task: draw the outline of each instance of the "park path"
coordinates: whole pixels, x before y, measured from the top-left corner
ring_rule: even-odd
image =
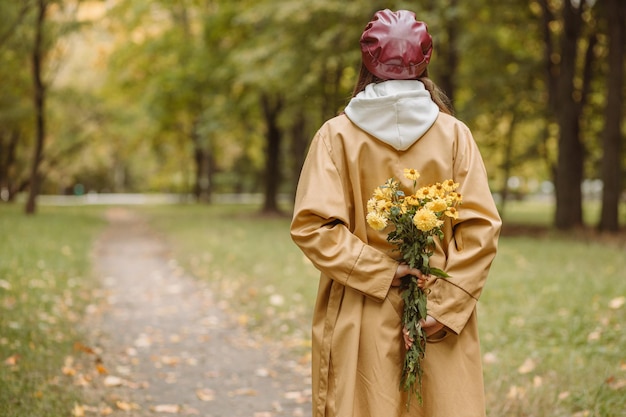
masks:
[[[95,362],[95,370],[84,385],[88,403],[76,406],[75,414],[123,416],[193,415],[208,417],[247,417],[310,416],[310,376],[308,363],[301,363],[275,342],[267,341],[241,327],[223,310],[207,286],[187,275],[171,257],[166,243],[132,209],[114,208],[107,211],[108,227],[95,245],[94,254],[95,272],[101,280],[100,303],[90,309],[86,324],[89,337],[84,356]]]

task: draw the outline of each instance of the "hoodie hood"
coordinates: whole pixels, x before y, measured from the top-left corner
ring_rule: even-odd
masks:
[[[361,92],[351,99],[345,110],[346,116],[361,129],[398,150],[403,151],[407,149],[417,141],[433,125],[439,114],[439,108],[433,101],[429,93],[422,82],[417,80],[389,80],[383,82],[370,84]]]

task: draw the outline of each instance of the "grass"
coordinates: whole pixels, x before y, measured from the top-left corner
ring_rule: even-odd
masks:
[[[625,330],[626,308],[622,305],[626,291],[626,281],[622,278],[626,265],[624,246],[550,236],[545,238],[512,237],[504,238],[479,305],[483,351],[488,359],[485,363],[486,390],[489,397],[489,416],[624,416],[626,408],[626,334]]]
[[[504,208],[504,212],[503,217],[506,223],[518,225],[543,226],[549,226],[553,223],[554,217],[554,204],[546,200],[536,200],[531,199],[527,200],[507,202]],[[586,201],[583,206],[583,219],[586,225],[590,227],[596,227],[599,221],[601,210],[601,203],[598,201]],[[622,226],[626,226],[626,203],[622,203],[620,207],[619,218]]]
[[[0,306],[0,415],[4,417],[33,416],[69,416],[78,394],[71,385],[71,379],[64,375],[62,370],[66,356],[71,355],[74,342],[80,338],[77,328],[89,296],[89,290],[93,284],[90,280],[89,248],[95,233],[103,223],[95,209],[41,207],[37,215],[28,217],[23,214],[21,206],[0,205]]]
[[[620,304],[626,295],[624,240],[583,239],[548,231],[539,237],[507,236],[501,239],[500,250],[481,300],[479,311],[489,417],[527,416],[531,417],[584,416],[607,417],[626,415],[626,306]],[[177,259],[194,275],[213,284],[219,298],[239,316],[240,321],[273,338],[306,347],[309,339],[310,317],[317,288],[317,272],[289,239],[289,218],[261,218],[255,208],[242,206],[180,206],[176,207],[155,207],[146,210],[155,225],[170,237]],[[508,215],[527,225],[547,225],[550,220],[549,206],[539,204],[513,203],[508,206]]]
[[[578,417],[626,416],[626,313],[625,246],[623,238],[611,239],[590,235],[573,237],[548,230],[536,236],[505,235],[479,306],[479,311],[489,416]],[[81,315],[95,285],[89,273],[89,246],[96,232],[103,226],[102,209],[90,207],[43,207],[35,217],[23,217],[20,207],[0,206],[0,349],[0,416],[68,416],[81,395],[62,371],[65,358],[72,355],[72,344],[80,338]],[[289,219],[260,217],[256,207],[223,205],[138,207],[167,238],[177,259],[190,274],[213,285],[217,298],[244,324],[303,353],[309,350],[310,318],[317,289],[318,273],[289,239]],[[507,208],[507,217],[529,225],[550,223],[549,206],[512,202]]]

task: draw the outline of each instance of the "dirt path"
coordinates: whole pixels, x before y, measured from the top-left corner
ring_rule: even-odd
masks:
[[[89,346],[95,347],[95,353],[84,355],[97,362],[91,375],[87,375],[86,391],[90,402],[76,410],[74,414],[123,416],[194,415],[209,417],[237,417],[310,416],[310,388],[308,364],[292,360],[281,346],[266,342],[237,325],[218,305],[214,296],[208,288],[187,275],[169,255],[167,246],[147,225],[130,210],[118,208],[109,210],[107,215],[110,225],[98,242],[94,251],[96,271],[103,283],[102,306],[94,307],[88,323],[90,336]]]

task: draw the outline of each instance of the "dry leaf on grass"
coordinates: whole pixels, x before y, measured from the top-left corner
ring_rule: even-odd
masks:
[[[600,340],[601,336],[602,335],[601,330],[594,330],[588,334],[587,339],[590,343],[592,341],[596,341]]]
[[[522,365],[518,368],[518,372],[521,374],[526,374],[531,372],[535,369],[536,365],[535,361],[531,358],[527,358]]]
[[[606,379],[606,382],[609,387],[610,388],[614,390],[618,390],[626,387],[626,379],[620,379],[613,377],[615,376],[611,376]]]
[[[19,361],[21,357],[19,354],[13,354],[4,360],[4,364],[8,366],[16,366]]]
[[[626,297],[623,296],[612,299],[609,303],[609,308],[614,309],[618,309],[625,305],[626,303]]]

